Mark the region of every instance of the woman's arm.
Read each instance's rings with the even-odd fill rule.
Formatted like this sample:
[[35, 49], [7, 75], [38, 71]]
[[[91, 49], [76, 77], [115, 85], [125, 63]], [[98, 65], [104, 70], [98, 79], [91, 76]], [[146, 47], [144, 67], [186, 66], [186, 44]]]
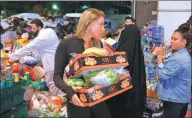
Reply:
[[53, 80], [56, 86], [62, 91], [67, 94], [67, 96], [71, 101], [71, 97], [75, 94], [75, 92], [72, 87], [67, 85], [63, 80], [63, 78], [64, 70], [67, 65], [69, 61], [67, 57], [66, 48], [67, 50], [67, 44], [66, 40], [62, 41], [61, 41], [57, 48], [55, 57], [55, 61], [54, 76]]

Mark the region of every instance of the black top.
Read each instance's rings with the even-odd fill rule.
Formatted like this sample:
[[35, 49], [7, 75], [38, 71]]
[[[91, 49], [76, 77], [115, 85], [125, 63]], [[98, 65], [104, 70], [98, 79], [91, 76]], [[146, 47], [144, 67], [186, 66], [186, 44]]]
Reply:
[[56, 86], [60, 89], [65, 93], [66, 93], [68, 98], [71, 99], [72, 95], [76, 93], [75, 92], [72, 87], [67, 85], [63, 80], [63, 76], [65, 67], [67, 66], [70, 60], [71, 56], [70, 54], [73, 53], [80, 54], [84, 52], [85, 51], [84, 44], [84, 40], [76, 37], [72, 37], [72, 38], [67, 39], [60, 42], [57, 48], [55, 57], [55, 61], [54, 76], [53, 80]]
[[84, 40], [76, 37], [72, 37], [72, 38], [67, 39], [60, 42], [57, 48], [55, 58], [55, 62], [54, 77], [53, 79], [56, 86], [60, 89], [65, 93], [66, 93], [68, 98], [71, 99], [72, 95], [76, 93], [75, 92], [72, 88], [72, 87], [67, 85], [63, 80], [63, 76], [65, 67], [68, 65], [69, 61], [71, 56], [70, 55], [71, 53], [75, 53], [79, 54], [84, 52]]

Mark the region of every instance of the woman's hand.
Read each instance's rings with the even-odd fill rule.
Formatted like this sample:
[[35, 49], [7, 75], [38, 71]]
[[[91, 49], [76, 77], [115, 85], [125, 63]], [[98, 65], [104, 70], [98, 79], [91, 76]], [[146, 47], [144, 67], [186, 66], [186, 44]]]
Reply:
[[157, 47], [156, 46], [155, 51], [157, 55], [157, 64], [159, 64], [163, 63], [164, 51], [165, 53], [164, 47]]
[[161, 47], [156, 47], [154, 51], [157, 55], [158, 56], [162, 56], [163, 58], [165, 50], [164, 47], [160, 46]]
[[71, 102], [75, 105], [81, 107], [85, 107], [82, 103], [77, 95], [78, 94], [74, 94], [71, 99]]

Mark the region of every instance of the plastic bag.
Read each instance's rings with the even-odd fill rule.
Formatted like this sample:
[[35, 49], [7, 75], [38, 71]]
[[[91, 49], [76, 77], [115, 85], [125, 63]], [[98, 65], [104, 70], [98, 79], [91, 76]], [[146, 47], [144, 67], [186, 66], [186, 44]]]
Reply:
[[113, 70], [115, 69], [107, 69], [109, 70], [104, 70], [100, 72], [99, 73], [99, 74], [94, 77], [90, 78], [91, 83], [95, 85], [108, 86], [112, 85], [118, 82], [119, 80], [119, 74], [115, 71]]
[[25, 58], [20, 59], [20, 63], [25, 64], [30, 66], [31, 65], [35, 65], [41, 62], [41, 59], [40, 58], [35, 56], [31, 53], [32, 54], [24, 57]]

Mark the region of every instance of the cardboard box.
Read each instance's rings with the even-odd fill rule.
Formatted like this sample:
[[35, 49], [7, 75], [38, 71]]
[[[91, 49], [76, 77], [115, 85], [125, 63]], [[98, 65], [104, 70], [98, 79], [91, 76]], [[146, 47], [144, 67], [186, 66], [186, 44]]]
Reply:
[[118, 42], [115, 40], [111, 38], [107, 38], [105, 41], [105, 39], [101, 39], [102, 42], [107, 45], [110, 46], [111, 49], [114, 50], [118, 47]]
[[126, 73], [128, 74], [122, 75], [118, 78], [121, 80], [117, 83], [113, 85], [107, 87], [103, 87], [99, 85], [96, 85], [90, 88], [85, 89], [87, 88], [76, 89], [77, 94], [79, 97], [81, 101], [84, 105], [89, 107], [92, 106], [93, 106], [110, 98], [126, 91], [132, 88], [133, 87], [131, 82], [131, 78], [129, 74], [130, 73]]
[[115, 52], [113, 55], [109, 56], [96, 57], [94, 54], [78, 54], [68, 65], [65, 69], [66, 75], [68, 79], [69, 79], [78, 75], [84, 74], [82, 73], [84, 72], [94, 70], [105, 69], [110, 68], [114, 68], [128, 66], [128, 62], [127, 60], [126, 53], [124, 52]]

